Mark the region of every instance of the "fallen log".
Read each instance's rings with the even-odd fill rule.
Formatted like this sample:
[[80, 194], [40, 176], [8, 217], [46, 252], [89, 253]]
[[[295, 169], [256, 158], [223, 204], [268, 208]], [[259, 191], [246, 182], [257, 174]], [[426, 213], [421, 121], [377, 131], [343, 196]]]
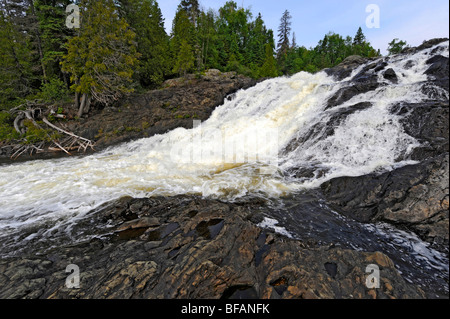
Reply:
[[52, 128], [60, 132], [70, 136], [74, 137], [78, 139], [89, 143], [93, 145], [94, 143], [90, 140], [74, 134], [56, 126], [49, 122], [47, 118], [43, 117], [43, 122]]
[[[19, 140], [13, 151], [12, 159], [16, 159], [24, 153], [29, 152], [30, 154], [44, 152], [44, 144], [51, 143], [47, 150], [50, 151], [62, 151], [69, 155], [71, 155], [70, 151], [79, 151], [83, 150], [85, 153], [88, 148], [94, 149], [95, 142], [77, 135], [53, 124], [44, 115], [44, 113], [41, 108], [37, 105], [32, 109], [28, 103], [27, 105], [27, 109], [23, 110], [15, 109], [13, 113], [17, 114], [14, 121], [14, 128], [19, 134], [23, 135], [27, 132], [24, 123], [25, 119], [29, 121], [37, 128], [45, 131], [46, 139], [47, 142], [41, 142], [29, 145], [26, 139]], [[47, 129], [45, 129], [36, 121], [41, 120], [52, 130], [62, 134], [66, 137], [56, 139], [55, 136], [51, 136]], [[54, 117], [65, 118], [64, 115], [55, 114]]]

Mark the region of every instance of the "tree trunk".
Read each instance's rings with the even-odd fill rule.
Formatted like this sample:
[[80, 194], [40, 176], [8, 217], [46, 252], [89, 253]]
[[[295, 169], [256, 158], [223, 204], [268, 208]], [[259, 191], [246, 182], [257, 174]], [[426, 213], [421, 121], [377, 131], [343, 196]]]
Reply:
[[43, 74], [43, 79], [44, 83], [48, 83], [47, 78], [45, 67], [43, 60], [44, 58], [42, 46], [41, 35], [39, 29], [39, 24], [34, 5], [32, 0], [29, 0], [28, 2], [30, 6], [33, 18], [35, 19], [35, 24], [34, 26], [37, 43], [37, 46], [40, 58], [40, 62]]
[[70, 89], [70, 85], [67, 77], [67, 73], [62, 71], [61, 72], [65, 85], [65, 87], [68, 89]]
[[75, 108], [79, 110], [80, 105], [79, 100], [79, 92], [75, 92]]
[[87, 99], [87, 95], [88, 94], [84, 93], [81, 99], [81, 103], [78, 113], [78, 117], [81, 118], [84, 113], [85, 106], [86, 106]]
[[89, 113], [91, 104], [91, 98], [89, 97], [87, 97], [86, 104], [84, 108], [84, 113]]

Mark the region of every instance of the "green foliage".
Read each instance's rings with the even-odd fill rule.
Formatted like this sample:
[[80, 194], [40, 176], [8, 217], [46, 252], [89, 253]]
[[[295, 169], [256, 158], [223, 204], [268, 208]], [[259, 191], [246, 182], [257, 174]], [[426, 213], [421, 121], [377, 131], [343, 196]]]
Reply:
[[287, 61], [288, 57], [289, 50], [291, 49], [290, 42], [291, 25], [292, 23], [291, 21], [292, 17], [287, 9], [283, 14], [280, 25], [278, 31], [279, 32], [278, 36], [279, 38], [277, 56], [278, 62], [282, 71], [284, 74], [288, 73]]
[[278, 74], [276, 63], [276, 59], [275, 59], [272, 46], [270, 44], [266, 44], [265, 47], [265, 56], [264, 63], [260, 70], [259, 75], [262, 77], [276, 77]]
[[130, 29], [125, 19], [118, 16], [113, 0], [82, 0], [80, 4], [82, 11], [80, 34], [68, 40], [68, 54], [64, 57], [63, 70], [71, 74], [71, 81], [74, 83], [71, 88], [78, 93], [91, 95], [96, 101], [106, 105], [118, 100], [122, 95], [132, 92], [132, 77], [134, 68], [137, 63], [139, 55], [135, 43], [136, 34]]
[[191, 46], [189, 44], [185, 39], [181, 44], [178, 55], [176, 59], [175, 68], [174, 66], [173, 72], [184, 76], [189, 72], [191, 71], [194, 66], [194, 58]]
[[16, 139], [20, 137], [20, 134], [17, 133], [13, 127], [13, 120], [10, 115], [9, 113], [4, 112], [0, 112], [0, 141], [8, 141]]
[[391, 55], [398, 54], [402, 52], [405, 47], [407, 47], [407, 42], [402, 40], [399, 40], [398, 38], [394, 38], [388, 45], [389, 45], [387, 51], [388, 49], [389, 55]]
[[4, 141], [19, 140], [24, 144], [33, 144], [41, 142], [51, 142], [52, 140], [56, 140], [61, 137], [58, 133], [50, 129], [46, 129], [42, 128], [45, 124], [42, 122], [36, 122], [41, 128], [36, 126], [32, 121], [28, 120], [24, 120], [24, 125], [26, 130], [25, 134], [21, 135], [14, 129], [13, 124], [14, 118], [8, 113], [4, 112], [0, 112], [0, 141]]
[[340, 35], [332, 32], [328, 33], [314, 48], [308, 49], [304, 47], [293, 47], [288, 50], [284, 64], [283, 74], [291, 74], [303, 71], [314, 73], [325, 68], [330, 68], [335, 66], [342, 62], [348, 56], [356, 54], [365, 57], [375, 57], [381, 55], [366, 40], [361, 28], [359, 28], [357, 34], [357, 39], [355, 40], [348, 36], [344, 38]]
[[32, 64], [32, 55], [30, 39], [27, 35], [20, 31], [19, 26], [14, 24], [11, 17], [7, 17], [1, 9], [0, 12], [0, 109], [8, 109], [16, 104], [16, 100], [20, 97], [24, 97], [34, 92], [33, 86], [34, 78]]
[[[29, 120], [24, 120], [24, 124], [26, 128], [26, 132], [24, 136], [23, 137], [23, 143], [26, 144], [33, 144], [41, 142], [50, 142], [59, 138], [60, 136], [52, 130], [40, 128], [36, 126]], [[36, 123], [40, 125], [42, 124], [43, 125], [45, 123], [38, 123], [40, 122]]]
[[[291, 16], [288, 10], [283, 12], [276, 42], [273, 31], [267, 28], [261, 14], [254, 15], [250, 9], [241, 7], [234, 1], [228, 1], [218, 10], [205, 10], [200, 7], [198, 0], [180, 0], [170, 36], [165, 32], [164, 21], [157, 0], [76, 0], [81, 10], [81, 29], [71, 30], [65, 26], [66, 6], [74, 0], [1, 0], [0, 21], [0, 109], [8, 110], [29, 98], [39, 98], [49, 102], [61, 101], [68, 95], [68, 88], [91, 100], [107, 105], [138, 88], [139, 92], [161, 85], [166, 79], [191, 72], [198, 74], [212, 68], [222, 71], [234, 71], [254, 78], [275, 77], [281, 74], [288, 75], [303, 71], [314, 72], [337, 65], [350, 55], [356, 54], [366, 57], [372, 57], [380, 55], [369, 43], [360, 27], [354, 38], [333, 33], [328, 34], [312, 49], [297, 44], [297, 40], [292, 31]], [[390, 44], [390, 54], [401, 52], [406, 42], [395, 39]], [[9, 129], [2, 128], [3, 135], [9, 134]]]
[[174, 20], [173, 19], [172, 33], [170, 41], [170, 49], [173, 59], [175, 60], [177, 59], [183, 43], [189, 45], [192, 51], [195, 40], [194, 26], [190, 20], [187, 12], [180, 6], [177, 11]]
[[362, 46], [366, 42], [366, 38], [365, 35], [364, 35], [361, 27], [359, 27], [353, 41], [353, 45], [354, 47], [358, 46]]
[[47, 78], [51, 79], [53, 77], [63, 77], [67, 76], [61, 71], [61, 63], [65, 54], [67, 54], [67, 50], [65, 46], [66, 42], [74, 35], [74, 31], [65, 27], [66, 14], [65, 10], [67, 6], [73, 2], [70, 0], [35, 0], [34, 5], [39, 24], [39, 33], [43, 52], [42, 63], [45, 69]]
[[164, 20], [158, 4], [155, 0], [121, 0], [123, 15], [130, 26], [136, 34], [136, 39], [138, 51], [140, 55], [138, 66], [135, 75], [136, 78], [143, 87], [154, 87], [160, 85], [170, 73], [171, 60], [166, 56], [169, 49], [169, 39], [164, 28]]
[[46, 83], [42, 86], [41, 91], [37, 96], [38, 99], [41, 99], [46, 102], [53, 102], [65, 100], [67, 99], [69, 95], [69, 91], [66, 86], [64, 82], [59, 79], [55, 78], [51, 78], [49, 82]]

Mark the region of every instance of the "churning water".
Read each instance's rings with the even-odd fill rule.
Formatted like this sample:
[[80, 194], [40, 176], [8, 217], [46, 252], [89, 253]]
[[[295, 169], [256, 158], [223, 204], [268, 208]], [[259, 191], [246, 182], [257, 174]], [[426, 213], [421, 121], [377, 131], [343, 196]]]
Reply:
[[[406, 59], [402, 57], [392, 57], [386, 62], [398, 75], [398, 84], [381, 85], [377, 90], [358, 95], [342, 104], [327, 110], [327, 101], [355, 75], [362, 70], [363, 66], [354, 71], [350, 77], [339, 82], [322, 72], [313, 75], [302, 72], [290, 77], [283, 77], [265, 81], [247, 90], [238, 91], [232, 100], [217, 108], [209, 119], [190, 130], [180, 128], [165, 134], [132, 142], [89, 156], [29, 162], [0, 166], [0, 239], [5, 251], [12, 250], [18, 237], [24, 242], [37, 236], [45, 238], [56, 229], [68, 229], [88, 212], [106, 202], [127, 195], [135, 197], [193, 194], [233, 201], [245, 196], [274, 198], [317, 187], [331, 178], [343, 176], [358, 176], [378, 171], [388, 170], [414, 162], [404, 160], [419, 143], [404, 132], [399, 117], [389, 112], [392, 106], [401, 102], [416, 103], [426, 99], [420, 88], [427, 81], [426, 70], [432, 48], [409, 56], [413, 66], [405, 67]], [[300, 139], [320, 123], [327, 123], [338, 111], [362, 102], [370, 102], [371, 106], [350, 115], [335, 127], [332, 135], [316, 134], [293, 148], [288, 148], [292, 141]], [[284, 173], [298, 167], [310, 168], [316, 172], [307, 178], [295, 179]], [[40, 230], [26, 238], [20, 238], [21, 229], [30, 227]], [[439, 45], [441, 55], [448, 56], [448, 42]], [[388, 82], [380, 74], [378, 82]]]

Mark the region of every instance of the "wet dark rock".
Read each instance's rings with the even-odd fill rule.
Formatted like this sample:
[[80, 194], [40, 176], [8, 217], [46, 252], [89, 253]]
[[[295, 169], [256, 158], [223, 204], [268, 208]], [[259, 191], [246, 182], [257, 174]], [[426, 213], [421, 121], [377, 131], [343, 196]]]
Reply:
[[427, 61], [430, 66], [425, 73], [429, 76], [434, 83], [448, 92], [449, 90], [449, 58], [445, 57], [441, 55], [435, 55]]
[[[334, 110], [330, 109], [330, 119], [326, 122], [321, 122], [314, 126], [306, 133], [292, 140], [286, 147], [284, 151], [286, 153], [290, 153], [308, 141], [319, 138], [324, 139], [330, 136], [334, 135], [336, 128], [341, 124], [351, 115], [357, 112], [370, 108], [373, 104], [370, 102], [361, 102], [356, 104]], [[290, 174], [291, 176], [302, 177], [313, 177], [315, 172], [316, 171], [304, 167], [293, 169], [297, 172], [294, 175]]]
[[398, 82], [398, 78], [395, 72], [392, 68], [390, 68], [383, 73], [383, 77], [388, 80], [395, 84], [399, 83]]
[[[351, 298], [371, 298], [371, 292], [365, 285], [365, 265], [376, 263], [382, 268], [383, 286], [377, 293], [377, 298], [424, 298], [423, 292], [404, 280], [388, 257], [380, 253], [368, 253], [327, 246], [310, 247], [298, 240], [290, 239], [260, 228], [249, 220], [249, 215], [261, 206], [250, 203], [237, 205], [187, 196], [134, 200], [123, 200], [106, 206], [95, 213], [100, 221], [107, 215], [113, 234], [102, 237], [101, 244], [83, 243], [67, 245], [40, 252], [33, 250], [25, 257], [0, 258], [0, 298], [41, 298], [60, 299], [64, 298], [177, 299], [246, 299], [267, 298], [282, 299]], [[128, 222], [111, 210], [118, 206], [127, 207], [142, 200], [142, 206], [137, 218], [156, 218], [163, 226], [157, 226], [158, 237], [147, 235], [118, 238], [113, 233]], [[80, 270], [80, 289], [69, 289], [64, 285], [68, 274], [64, 271], [69, 264], [76, 264]], [[81, 231], [92, 232], [87, 224]], [[193, 231], [202, 235], [187, 236]], [[192, 218], [191, 211], [198, 211]]]
[[336, 277], [337, 273], [338, 267], [336, 263], [325, 263], [324, 266], [328, 274], [334, 279]]
[[258, 299], [258, 295], [254, 287], [250, 286], [243, 285], [241, 286], [235, 286], [231, 287], [226, 290], [221, 298], [221, 299], [236, 300], [247, 300], [245, 299], [253, 300]]
[[407, 134], [415, 138], [421, 143], [420, 147], [415, 149], [409, 158], [416, 160], [424, 160], [442, 154], [449, 152], [449, 107], [448, 103], [438, 102], [424, 102], [422, 103], [403, 103], [393, 106], [392, 113], [402, 116], [400, 121], [404, 128]]
[[222, 219], [215, 219], [208, 222], [202, 221], [196, 228], [196, 230], [199, 236], [203, 237], [205, 239], [210, 240], [216, 238], [217, 236], [223, 228], [224, 226], [224, 220]]
[[[403, 154], [398, 160], [415, 160], [421, 163], [404, 167], [388, 172], [356, 177], [341, 177], [324, 183], [321, 188], [328, 202], [339, 212], [358, 221], [365, 222], [383, 221], [414, 232], [427, 241], [439, 244], [448, 243], [449, 220], [448, 215], [448, 179], [449, 126], [448, 81], [449, 72], [448, 59], [440, 54], [437, 47], [433, 55], [427, 62], [430, 66], [426, 72], [428, 80], [421, 89], [429, 98], [429, 102], [413, 103], [401, 103], [392, 106], [392, 113], [398, 115], [406, 133], [422, 144], [410, 154]], [[336, 93], [328, 102], [328, 110], [361, 93], [376, 89], [375, 76], [387, 66], [379, 62], [377, 67], [373, 63], [366, 66], [345, 86]], [[416, 48], [409, 48], [403, 54], [413, 53], [430, 48], [449, 39], [433, 39]], [[383, 72], [383, 77], [393, 83], [397, 83], [398, 79], [394, 70], [388, 69]], [[413, 66], [414, 61], [408, 60], [405, 65]], [[345, 114], [336, 114], [336, 118], [345, 118]], [[332, 134], [334, 129], [328, 127], [327, 131]]]
[[414, 66], [415, 66], [416, 63], [412, 60], [408, 60], [404, 65], [404, 68], [408, 70], [412, 68]]
[[362, 65], [368, 61], [368, 59], [357, 55], [353, 55], [346, 58], [342, 63], [335, 67], [330, 69], [326, 69], [325, 72], [329, 75], [335, 77], [336, 80], [340, 81], [350, 76], [352, 73], [357, 67]]
[[406, 166], [380, 175], [372, 174], [359, 177], [345, 177], [334, 179], [322, 185], [322, 190], [329, 204], [340, 213], [362, 222], [374, 222], [381, 221], [390, 223], [398, 227], [412, 231], [419, 235], [422, 239], [443, 247], [449, 243], [449, 188], [448, 184], [449, 176], [449, 157], [447, 153], [425, 161], [419, 164]]
[[433, 39], [427, 40], [422, 43], [421, 45], [416, 48], [413, 48], [414, 50], [419, 51], [423, 50], [428, 49], [439, 44], [449, 40], [448, 38], [435, 38]]
[[449, 76], [449, 58], [445, 57], [441, 55], [435, 55], [426, 62], [427, 64], [431, 65], [427, 71], [425, 72], [427, 75], [431, 75], [437, 78], [445, 78]]
[[350, 85], [342, 88], [337, 91], [335, 95], [328, 100], [326, 110], [340, 105], [346, 102], [355, 96], [361, 94], [376, 90], [380, 85], [376, 80], [375, 81], [366, 83], [355, 83], [354, 85]]
[[349, 81], [345, 83], [343, 87], [341, 88], [328, 100], [326, 110], [330, 109], [343, 104], [352, 98], [358, 95], [373, 91], [379, 88], [382, 84], [378, 82], [378, 77], [377, 73], [384, 69], [386, 62], [381, 61], [377, 63], [372, 63], [365, 67], [358, 73]]

